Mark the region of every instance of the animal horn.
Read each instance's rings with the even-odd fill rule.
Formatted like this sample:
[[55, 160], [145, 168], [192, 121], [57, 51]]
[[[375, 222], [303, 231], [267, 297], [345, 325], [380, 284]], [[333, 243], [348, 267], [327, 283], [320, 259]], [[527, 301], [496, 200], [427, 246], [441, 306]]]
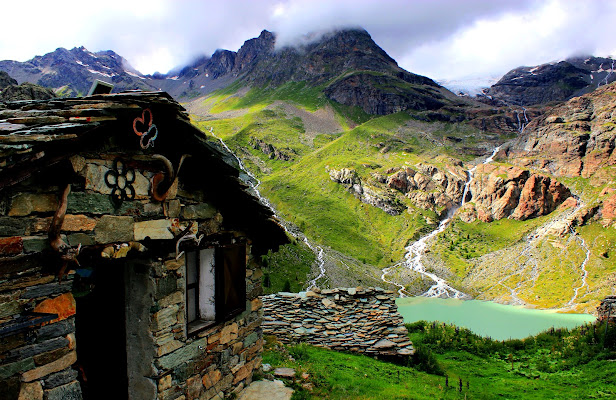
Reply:
[[170, 188], [174, 184], [181, 167], [185, 159], [191, 155], [186, 154], [182, 155], [178, 165], [177, 171], [175, 171], [170, 160], [159, 154], [152, 155], [152, 157], [163, 162], [165, 167], [166, 173], [158, 173], [151, 179], [152, 189], [152, 196], [154, 200], [161, 202], [165, 200], [168, 195]]
[[48, 237], [50, 241], [50, 244], [53, 249], [58, 252], [62, 250], [68, 246], [61, 238], [60, 232], [62, 227], [67, 209], [68, 196], [72, 187], [68, 184], [63, 191], [58, 206], [54, 215], [51, 222], [48, 233]]

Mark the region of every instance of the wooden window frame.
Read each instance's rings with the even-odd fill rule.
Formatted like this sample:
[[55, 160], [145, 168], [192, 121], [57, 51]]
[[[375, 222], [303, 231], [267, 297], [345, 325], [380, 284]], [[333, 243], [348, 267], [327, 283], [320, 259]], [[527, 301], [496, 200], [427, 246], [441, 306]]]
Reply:
[[[245, 243], [197, 248], [186, 253], [186, 271], [185, 275], [186, 285], [185, 292], [187, 331], [190, 336], [215, 324], [230, 320], [246, 310], [246, 271], [247, 265], [246, 261], [247, 249]], [[201, 288], [199, 287], [202, 272], [201, 267], [200, 251], [214, 247], [214, 291], [215, 319], [202, 319], [200, 309]], [[188, 284], [189, 252], [194, 253], [194, 259], [196, 271], [196, 282]], [[187, 320], [189, 307], [195, 307], [196, 320], [191, 321]], [[188, 294], [190, 288], [195, 290], [194, 304], [190, 305]], [[231, 304], [224, 298], [234, 297], [235, 301]]]

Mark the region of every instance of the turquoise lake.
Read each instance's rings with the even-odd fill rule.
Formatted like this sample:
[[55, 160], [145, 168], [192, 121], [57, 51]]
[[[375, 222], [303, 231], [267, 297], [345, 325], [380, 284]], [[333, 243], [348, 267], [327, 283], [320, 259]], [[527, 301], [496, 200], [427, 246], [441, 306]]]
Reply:
[[596, 318], [588, 314], [564, 314], [546, 310], [537, 310], [524, 308], [520, 306], [504, 305], [487, 301], [446, 299], [419, 297], [397, 298], [398, 310], [406, 323], [422, 320], [451, 323], [461, 327], [465, 327], [480, 335], [500, 340], [511, 339], [522, 339], [553, 327], [558, 328], [573, 328], [590, 322], [594, 322]]

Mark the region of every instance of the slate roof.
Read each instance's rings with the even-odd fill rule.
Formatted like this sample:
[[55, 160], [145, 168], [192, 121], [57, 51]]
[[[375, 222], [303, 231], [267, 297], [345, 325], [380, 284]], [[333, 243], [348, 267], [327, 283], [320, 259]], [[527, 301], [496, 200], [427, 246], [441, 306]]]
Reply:
[[[45, 157], [44, 151], [59, 144], [66, 144], [82, 139], [91, 134], [99, 127], [135, 113], [140, 109], [150, 107], [154, 104], [169, 108], [178, 118], [189, 124], [189, 119], [184, 109], [167, 94], [163, 92], [129, 92], [109, 95], [99, 95], [87, 97], [47, 100], [31, 100], [0, 103], [0, 174], [17, 169], [23, 164]], [[0, 189], [4, 186], [0, 180]]]
[[241, 180], [236, 159], [216, 142], [207, 140], [204, 133], [192, 124], [185, 109], [165, 92], [126, 92], [122, 93], [63, 99], [22, 101], [0, 103], [0, 194], [7, 188], [78, 153], [99, 148], [112, 136], [117, 137], [116, 144], [135, 150], [139, 149], [138, 137], [133, 134], [133, 120], [147, 108], [151, 110], [159, 132], [155, 147], [143, 151], [144, 156], [159, 153], [176, 160], [184, 153], [194, 155], [185, 162], [180, 175], [200, 182], [213, 193], [211, 199], [225, 217], [225, 221], [245, 230], [252, 231], [252, 235], [266, 242], [263, 251], [289, 241], [269, 208], [260, 202], [248, 185]]

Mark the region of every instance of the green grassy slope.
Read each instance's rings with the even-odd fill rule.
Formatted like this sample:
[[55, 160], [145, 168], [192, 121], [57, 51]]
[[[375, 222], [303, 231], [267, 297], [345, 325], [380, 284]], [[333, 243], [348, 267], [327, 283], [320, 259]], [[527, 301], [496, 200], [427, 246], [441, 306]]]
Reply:
[[[406, 244], [433, 229], [438, 219], [434, 212], [417, 208], [403, 194], [393, 191], [381, 192], [408, 210], [393, 216], [376, 207], [363, 203], [344, 186], [331, 180], [328, 172], [345, 168], [354, 170], [365, 186], [376, 188], [374, 174], [387, 175], [388, 168], [415, 167], [421, 163], [445, 170], [470, 160], [512, 137], [491, 132], [483, 132], [464, 122], [441, 122], [453, 112], [445, 109], [438, 118], [428, 112], [406, 111], [384, 116], [371, 116], [354, 107], [346, 107], [325, 98], [321, 87], [312, 87], [303, 82], [290, 82], [278, 87], [244, 88], [237, 84], [193, 102], [192, 107], [201, 111], [192, 115], [193, 121], [205, 131], [213, 127], [216, 136], [222, 138], [262, 182], [260, 190], [273, 204], [282, 218], [294, 224], [312, 240], [329, 250], [328, 278], [320, 284], [388, 286], [380, 280], [380, 269], [402, 260]], [[504, 302], [521, 301], [529, 305], [544, 308], [563, 308], [573, 296], [573, 290], [582, 284], [579, 268], [585, 256], [585, 249], [570, 235], [560, 238], [548, 235], [530, 252], [525, 246], [526, 237], [537, 228], [550, 222], [558, 213], [525, 221], [503, 220], [490, 223], [477, 222], [467, 223], [457, 220], [432, 243], [428, 266], [471, 295]], [[616, 245], [616, 237], [610, 229], [594, 223], [578, 228], [579, 235], [589, 244], [592, 254], [587, 264], [589, 273], [586, 286], [581, 288], [573, 310], [592, 312], [598, 299], [613, 292], [608, 283], [615, 279], [616, 267], [605, 250]], [[583, 178], [562, 179], [591, 206], [604, 186]], [[411, 292], [422, 292], [426, 284], [416, 273], [395, 269], [390, 276], [407, 285]], [[306, 276], [308, 257], [296, 266], [301, 272], [290, 282], [293, 291], [315, 275]], [[286, 161], [265, 153], [255, 141], [267, 144], [287, 157]], [[539, 268], [533, 269], [531, 261], [523, 268], [518, 266], [521, 252], [536, 258]], [[280, 288], [285, 282], [274, 276], [273, 288]], [[327, 124], [313, 125], [319, 118], [325, 118]], [[272, 265], [282, 265], [279, 258]], [[289, 272], [290, 263], [282, 268]]]
[[[286, 382], [296, 389], [294, 399], [495, 399], [607, 399], [616, 397], [616, 381], [612, 378], [616, 372], [616, 327], [612, 325], [604, 338], [604, 325], [591, 325], [571, 330], [566, 329], [542, 333], [526, 339], [501, 342], [480, 337], [465, 329], [449, 325], [421, 321], [407, 326], [417, 351], [409, 366], [397, 365], [358, 355], [346, 354], [302, 344], [287, 346], [276, 343], [271, 336], [267, 341], [263, 362], [271, 364], [274, 368], [283, 366], [295, 368], [298, 378], [303, 372], [309, 375], [306, 380], [298, 379]], [[307, 390], [301, 383], [310, 383]]]

